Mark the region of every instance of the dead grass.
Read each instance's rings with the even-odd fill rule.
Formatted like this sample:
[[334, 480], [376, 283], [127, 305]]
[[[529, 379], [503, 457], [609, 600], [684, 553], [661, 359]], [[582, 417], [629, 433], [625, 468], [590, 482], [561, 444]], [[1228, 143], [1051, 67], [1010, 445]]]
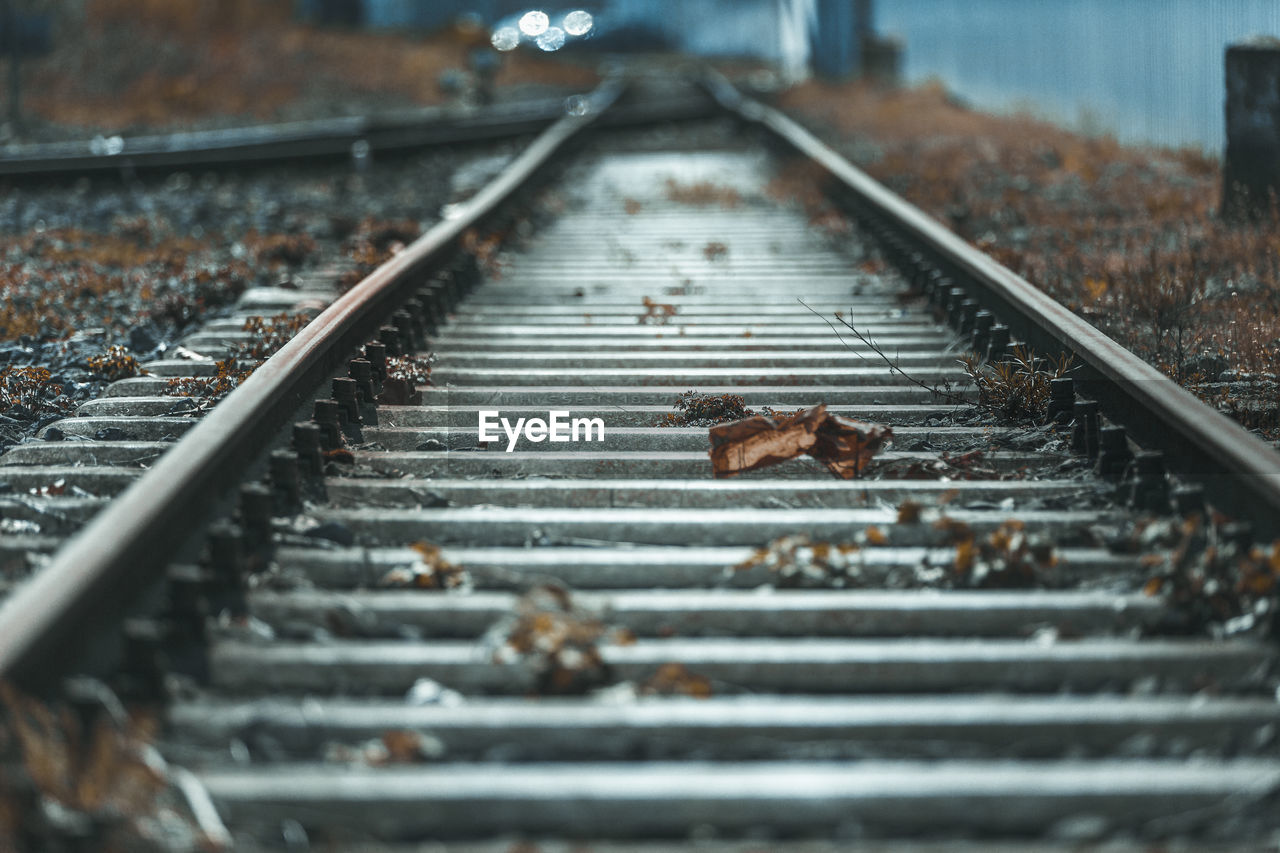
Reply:
[[242, 331], [250, 335], [249, 339], [237, 345], [235, 355], [239, 360], [261, 362], [275, 354], [312, 320], [313, 315], [308, 313], [291, 314], [284, 312], [268, 318], [253, 316], [246, 318], [242, 326]]
[[503, 643], [495, 654], [495, 661], [505, 663], [521, 662], [532, 669], [535, 676], [535, 692], [540, 695], [582, 693], [609, 683], [613, 675], [599, 648], [602, 643], [629, 644], [636, 642], [634, 636], [624, 629], [611, 628], [596, 616], [578, 607], [567, 589], [549, 584], [530, 590], [517, 602], [516, 617], [510, 624], [499, 625]]
[[128, 353], [123, 346], [110, 346], [99, 355], [91, 356], [85, 360], [92, 373], [106, 381], [111, 382], [138, 376], [143, 372], [141, 366], [135, 357]]
[[1006, 418], [1033, 423], [1042, 423], [1047, 415], [1051, 396], [1051, 381], [1068, 375], [1072, 359], [1068, 354], [1042, 368], [1031, 351], [1018, 346], [1008, 362], [980, 363], [975, 355], [962, 358], [962, 364], [978, 392], [980, 406]]
[[63, 394], [65, 386], [53, 380], [51, 372], [47, 368], [27, 366], [21, 367], [6, 366], [0, 369], [0, 414], [13, 414], [15, 409], [34, 414], [65, 414], [70, 411], [71, 404]]
[[930, 525], [947, 546], [955, 549], [952, 559], [944, 566], [921, 565], [887, 574], [864, 560], [866, 549], [892, 546], [892, 540], [880, 527], [867, 526], [849, 542], [838, 543], [815, 541], [804, 535], [783, 536], [756, 551], [749, 559], [729, 570], [733, 573], [766, 569], [771, 582], [782, 588], [936, 588], [940, 589], [1049, 587], [1058, 584], [1052, 571], [1060, 564], [1057, 552], [1042, 538], [1029, 534], [1023, 522], [1010, 518], [986, 536], [979, 536], [970, 526], [908, 500], [897, 507], [899, 525], [926, 524], [926, 513], [933, 519]]
[[206, 309], [231, 303], [248, 285], [254, 274], [245, 262], [215, 263], [213, 243], [185, 237], [155, 235], [146, 225], [118, 224], [114, 233], [102, 234], [72, 228], [27, 234], [16, 241], [21, 261], [0, 263], [0, 340], [14, 340], [24, 336], [47, 340], [61, 339], [83, 327], [104, 326], [126, 330], [151, 320], [163, 326], [181, 326], [201, 315]]
[[247, 379], [258, 367], [287, 344], [311, 320], [311, 315], [282, 313], [269, 318], [254, 316], [246, 318], [241, 330], [251, 335], [248, 339], [239, 343], [227, 357], [216, 362], [216, 374], [212, 377], [176, 377], [168, 380], [165, 392], [170, 395], [198, 398], [216, 401], [228, 395]]
[[781, 97], [782, 107], [850, 143], [845, 147], [865, 170], [1086, 318], [1171, 377], [1228, 411], [1248, 412], [1247, 424], [1280, 436], [1280, 418], [1273, 403], [1256, 404], [1248, 390], [1204, 386], [1226, 370], [1260, 382], [1251, 393], [1271, 395], [1273, 378], [1280, 373], [1280, 228], [1276, 220], [1242, 227], [1219, 220], [1220, 165], [1197, 152], [1126, 147], [1108, 138], [1089, 138], [1025, 116], [998, 117], [967, 110], [953, 103], [938, 85], [892, 92], [855, 84], [832, 86], [814, 82], [794, 88]]
[[470, 590], [474, 583], [466, 569], [445, 559], [442, 547], [425, 541], [417, 541], [407, 546], [418, 555], [415, 563], [406, 567], [396, 567], [383, 576], [378, 585], [382, 587], [445, 590]]
[[167, 381], [165, 394], [172, 396], [179, 396], [197, 398], [213, 401], [221, 400], [242, 384], [254, 371], [255, 367], [241, 367], [234, 356], [216, 362], [216, 374], [212, 377], [174, 377]]
[[411, 220], [384, 220], [366, 217], [355, 228], [344, 244], [344, 255], [355, 265], [341, 276], [340, 284], [344, 290], [353, 287], [381, 265], [388, 261], [416, 239], [421, 232], [420, 226]]
[[316, 253], [317, 247], [315, 240], [308, 235], [303, 233], [283, 234], [261, 234], [255, 229], [246, 234], [243, 242], [250, 253], [258, 263], [268, 265], [274, 268], [282, 266], [293, 267], [301, 266], [307, 259]]
[[1280, 588], [1280, 540], [1267, 545], [1243, 542], [1232, 536], [1222, 517], [1206, 518], [1202, 513], [1193, 513], [1182, 519], [1146, 519], [1133, 530], [1133, 540], [1144, 553], [1141, 561], [1148, 574], [1143, 588], [1146, 595], [1161, 595], [1171, 607], [1163, 630], [1179, 633], [1207, 633], [1218, 636], [1253, 634], [1275, 638], [1277, 593]]
[[758, 412], [746, 406], [745, 398], [739, 395], [727, 394], [715, 395], [703, 394], [690, 390], [679, 395], [673, 404], [676, 412], [666, 414], [657, 426], [682, 427], [707, 427], [739, 420], [756, 415]]

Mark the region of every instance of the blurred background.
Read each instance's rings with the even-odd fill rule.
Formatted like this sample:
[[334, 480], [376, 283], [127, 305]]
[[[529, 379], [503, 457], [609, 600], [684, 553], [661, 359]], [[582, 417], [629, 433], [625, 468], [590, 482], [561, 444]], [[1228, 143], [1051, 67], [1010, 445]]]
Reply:
[[[3, 138], [134, 132], [145, 129], [352, 114], [446, 102], [526, 97], [591, 86], [603, 55], [691, 56], [774, 72], [783, 85], [813, 76], [842, 80], [855, 77], [941, 86], [954, 98], [984, 110], [1030, 114], [1091, 135], [1110, 134], [1122, 142], [1196, 148], [1211, 153], [1223, 149], [1223, 50], [1228, 44], [1254, 35], [1280, 35], [1280, 4], [1273, 0], [613, 0], [542, 7], [509, 0], [0, 0], [0, 37], [9, 99], [21, 98], [21, 113], [10, 108]], [[16, 49], [22, 63], [15, 76], [11, 54]]]

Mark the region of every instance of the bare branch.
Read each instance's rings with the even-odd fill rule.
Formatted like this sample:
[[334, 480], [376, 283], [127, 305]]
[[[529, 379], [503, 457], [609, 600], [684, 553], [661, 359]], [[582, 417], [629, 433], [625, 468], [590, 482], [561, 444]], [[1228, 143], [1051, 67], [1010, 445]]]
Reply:
[[[900, 367], [896, 360], [889, 357], [880, 346], [837, 313], [834, 317], [860, 341], [874, 352], [893, 371], [911, 383], [930, 392], [936, 396], [948, 402], [959, 405], [970, 405], [986, 410], [982, 404], [954, 393], [943, 387], [932, 386], [912, 376]], [[832, 321], [801, 299], [797, 301], [828, 324], [841, 342], [846, 348], [853, 349]]]

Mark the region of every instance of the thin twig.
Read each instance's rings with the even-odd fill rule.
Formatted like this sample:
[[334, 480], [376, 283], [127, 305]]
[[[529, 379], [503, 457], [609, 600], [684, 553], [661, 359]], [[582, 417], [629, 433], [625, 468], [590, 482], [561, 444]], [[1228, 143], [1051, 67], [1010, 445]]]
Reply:
[[[939, 387], [929, 385], [906, 372], [871, 339], [858, 330], [840, 315], [836, 314], [836, 319], [885, 362], [889, 368], [913, 384], [953, 404], [974, 406], [985, 411], [991, 410], [985, 405]], [[797, 301], [828, 324], [839, 340], [846, 348], [853, 350], [834, 323], [824, 315], [798, 297]]]

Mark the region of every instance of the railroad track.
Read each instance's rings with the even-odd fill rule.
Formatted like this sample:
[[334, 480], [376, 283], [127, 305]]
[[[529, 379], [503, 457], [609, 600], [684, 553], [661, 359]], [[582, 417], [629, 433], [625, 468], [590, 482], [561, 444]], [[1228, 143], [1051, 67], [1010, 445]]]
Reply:
[[[371, 157], [435, 146], [466, 146], [493, 140], [510, 139], [538, 132], [556, 121], [579, 96], [550, 97], [479, 107], [427, 107], [374, 114], [221, 129], [8, 146], [0, 151], [0, 178], [13, 182], [62, 181], [74, 176], [120, 173], [127, 174], [197, 168], [239, 168], [276, 163], [294, 164], [302, 160], [352, 160], [358, 168], [366, 168]], [[659, 102], [635, 100], [611, 112], [605, 122], [621, 126], [706, 115], [708, 94], [689, 89]]]
[[[751, 138], [695, 139], [691, 149], [607, 145], [566, 156], [615, 93], [556, 123], [470, 204], [337, 301], [207, 416], [177, 423], [163, 377], [123, 381], [62, 428], [87, 437], [114, 427], [120, 440], [20, 445], [3, 458], [5, 480], [25, 489], [56, 477], [113, 500], [61, 498], [40, 516], [96, 517], [0, 608], [0, 672], [39, 689], [86, 665], [85, 637], [122, 636], [119, 646], [93, 641], [121, 689], [164, 701], [164, 755], [193, 771], [224, 824], [241, 844], [513, 837], [624, 839], [949, 838], [1258, 840], [1274, 829], [1276, 700], [1271, 644], [1168, 635], [1169, 606], [1143, 592], [1140, 557], [1102, 548], [1103, 533], [1171, 504], [1164, 464], [1197, 480], [1176, 494], [1185, 511], [1233, 486], [1260, 531], [1276, 518], [1269, 452], [1201, 407], [1191, 413], [1173, 385], [882, 190], [784, 118], [712, 81], [722, 107], [825, 168], [825, 188], [861, 225], [832, 235], [774, 196], [782, 166]], [[661, 426], [677, 394], [692, 389], [782, 411], [824, 402], [832, 413], [891, 425], [895, 440], [860, 480], [837, 480], [807, 457], [731, 480], [712, 479], [705, 426]], [[1096, 404], [1056, 397], [1079, 421], [1077, 453], [1070, 432], [1002, 426], [923, 386], [951, 381], [959, 398], [971, 394], [956, 358], [974, 341], [972, 327], [1000, 359], [1010, 337], [1078, 358], [1077, 384], [1134, 433], [1157, 412], [1164, 434], [1141, 451], [1098, 420]], [[1017, 534], [1053, 545], [1030, 589], [972, 589], [956, 582], [959, 552]], [[560, 411], [605, 423], [604, 443], [479, 441], [477, 419], [491, 409], [513, 420]], [[437, 355], [420, 402], [374, 405], [385, 357], [403, 347]], [[471, 229], [520, 235], [488, 266], [457, 250]], [[840, 341], [826, 319], [836, 311], [896, 358], [896, 371], [861, 340]], [[1138, 487], [1119, 488], [1095, 469], [1137, 450]], [[233, 514], [197, 538], [191, 518]], [[946, 459], [946, 479], [903, 477]], [[165, 455], [154, 439], [177, 428], [186, 435]], [[553, 166], [551, 200], [530, 201]], [[533, 230], [510, 210], [540, 210]], [[234, 342], [234, 325], [208, 334]], [[143, 601], [158, 584], [165, 603]]]

